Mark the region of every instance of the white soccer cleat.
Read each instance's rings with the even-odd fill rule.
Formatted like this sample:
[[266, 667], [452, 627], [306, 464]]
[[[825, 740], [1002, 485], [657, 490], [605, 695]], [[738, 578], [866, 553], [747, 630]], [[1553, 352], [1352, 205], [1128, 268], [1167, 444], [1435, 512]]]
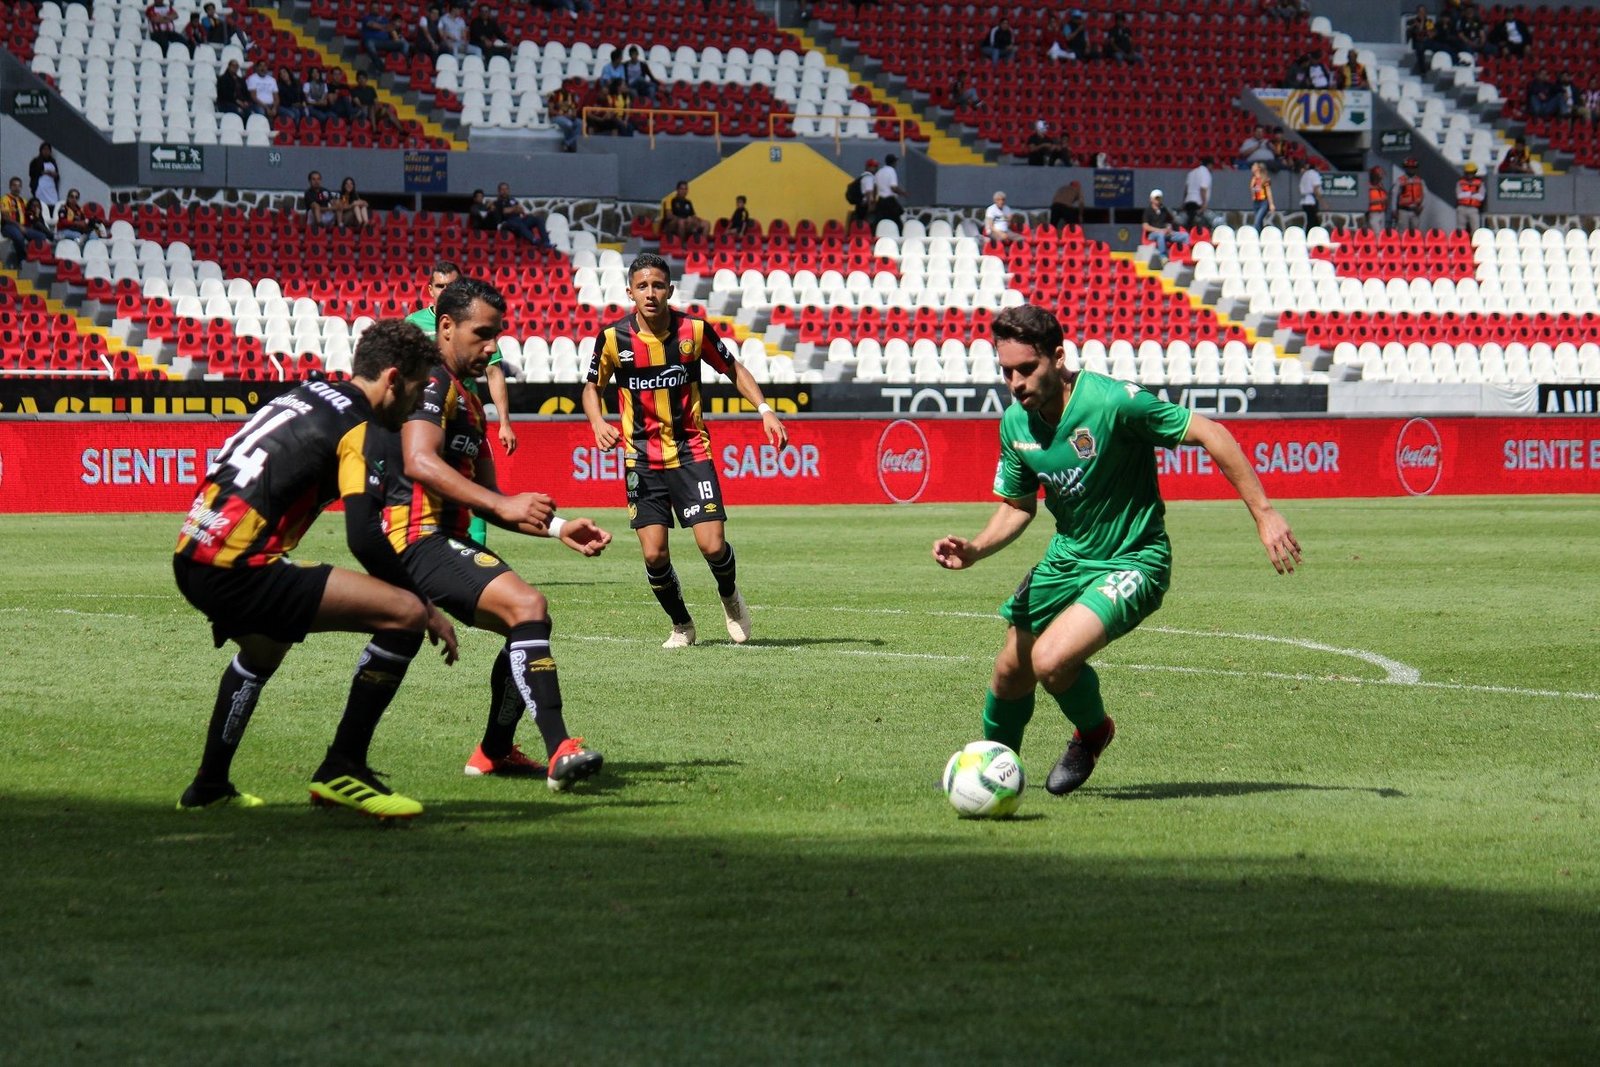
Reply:
[[728, 634], [735, 644], [744, 644], [749, 640], [751, 629], [751, 621], [748, 607], [741, 594], [736, 591], [732, 596], [722, 598], [722, 602]]
[[688, 647], [696, 644], [696, 632], [694, 624], [691, 622], [683, 625], [674, 625], [671, 633], [661, 647], [670, 649]]

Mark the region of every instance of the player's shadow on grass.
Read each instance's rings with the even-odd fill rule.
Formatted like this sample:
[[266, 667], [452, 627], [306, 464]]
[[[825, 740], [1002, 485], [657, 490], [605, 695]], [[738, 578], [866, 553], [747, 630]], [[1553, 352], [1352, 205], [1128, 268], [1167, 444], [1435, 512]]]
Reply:
[[1407, 794], [1391, 788], [1323, 785], [1277, 782], [1166, 782], [1101, 788], [1087, 787], [1083, 793], [1115, 800], [1149, 800], [1202, 799], [1244, 796], [1256, 794], [1295, 791], [1335, 791], [1366, 792], [1382, 798], [1404, 798]]
[[707, 776], [703, 772], [742, 766], [739, 761], [719, 758], [702, 758], [680, 761], [608, 761], [600, 775], [586, 783], [583, 788], [603, 795], [634, 783], [647, 782], [657, 785], [677, 783], [694, 785]]

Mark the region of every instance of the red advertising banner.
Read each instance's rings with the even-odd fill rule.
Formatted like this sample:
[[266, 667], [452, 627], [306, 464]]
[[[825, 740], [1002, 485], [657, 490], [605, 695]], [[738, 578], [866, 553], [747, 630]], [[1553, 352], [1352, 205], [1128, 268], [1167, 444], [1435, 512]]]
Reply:
[[[1600, 420], [1593, 418], [1411, 418], [1352, 419], [1311, 417], [1284, 419], [1238, 419], [1227, 422], [1271, 495], [1284, 498], [1600, 492]], [[712, 425], [713, 455], [729, 505], [988, 501], [998, 452], [997, 419], [929, 419], [790, 419], [791, 446], [780, 451], [767, 444], [755, 419], [720, 420]], [[240, 423], [201, 421], [0, 420], [0, 513], [184, 511], [215, 452]], [[565, 509], [622, 506], [622, 454], [597, 450], [586, 421], [519, 421], [520, 448], [508, 459], [494, 446], [503, 486], [547, 492]], [[1164, 493], [1171, 500], [1228, 497], [1232, 490], [1201, 448], [1157, 451]]]

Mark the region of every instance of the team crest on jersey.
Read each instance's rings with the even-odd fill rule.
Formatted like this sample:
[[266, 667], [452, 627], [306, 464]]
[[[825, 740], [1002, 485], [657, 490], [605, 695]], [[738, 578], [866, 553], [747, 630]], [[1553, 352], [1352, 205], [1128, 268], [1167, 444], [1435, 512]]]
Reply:
[[1087, 427], [1079, 427], [1073, 431], [1069, 440], [1079, 458], [1086, 461], [1093, 458], [1097, 455], [1097, 445], [1094, 437]]
[[694, 345], [692, 340], [684, 339], [679, 342], [679, 350], [681, 355], [690, 355], [693, 351]]
[[484, 568], [491, 568], [497, 566], [500, 562], [497, 557], [487, 552], [479, 552], [473, 555], [473, 562], [477, 565]]

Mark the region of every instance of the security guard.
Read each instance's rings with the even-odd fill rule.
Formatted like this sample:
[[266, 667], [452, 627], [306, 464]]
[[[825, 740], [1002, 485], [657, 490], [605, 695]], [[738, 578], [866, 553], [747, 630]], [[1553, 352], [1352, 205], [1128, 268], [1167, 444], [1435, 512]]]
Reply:
[[1470, 234], [1482, 226], [1482, 211], [1486, 198], [1486, 185], [1475, 162], [1467, 162], [1463, 169], [1463, 174], [1456, 184], [1456, 229]]
[[1373, 233], [1381, 232], [1387, 228], [1389, 195], [1385, 180], [1384, 167], [1375, 166], [1370, 169], [1368, 190], [1369, 204], [1367, 218], [1369, 229]]
[[1403, 161], [1404, 173], [1396, 183], [1394, 192], [1395, 210], [1395, 229], [1403, 231], [1418, 231], [1422, 229], [1421, 217], [1426, 197], [1426, 189], [1423, 181], [1417, 173], [1419, 163], [1415, 157], [1408, 157]]

